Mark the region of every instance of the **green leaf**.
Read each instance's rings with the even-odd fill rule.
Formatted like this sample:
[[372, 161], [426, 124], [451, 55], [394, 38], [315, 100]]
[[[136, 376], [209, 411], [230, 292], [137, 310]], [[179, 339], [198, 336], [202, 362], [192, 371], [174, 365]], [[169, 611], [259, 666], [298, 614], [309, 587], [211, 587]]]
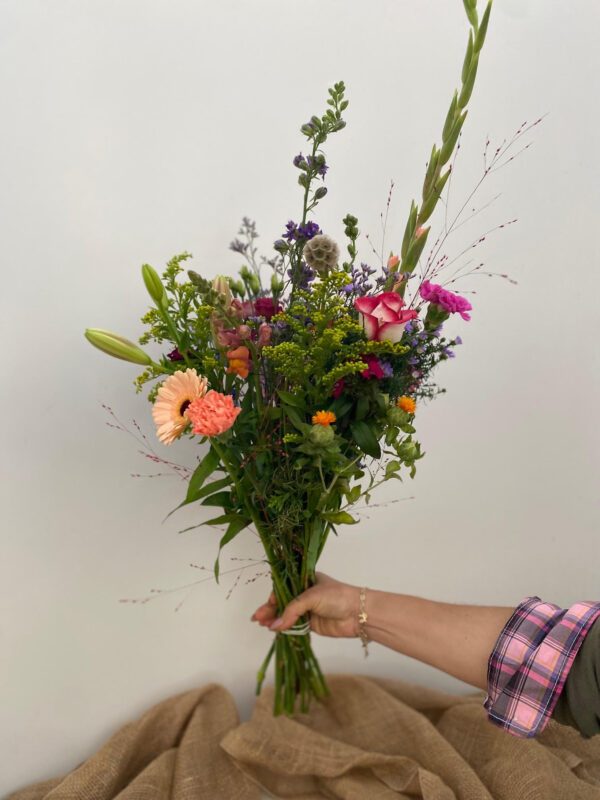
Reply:
[[322, 514], [323, 518], [332, 523], [337, 525], [342, 524], [355, 524], [359, 521], [351, 516], [348, 512], [344, 511], [340, 511], [336, 512], [327, 512]]
[[375, 458], [379, 458], [381, 454], [379, 443], [377, 437], [370, 426], [365, 421], [357, 421], [350, 424], [353, 437], [356, 443], [361, 450], [367, 454]]
[[282, 408], [284, 413], [296, 428], [302, 432], [304, 432], [304, 428], [306, 427], [306, 423], [301, 419], [296, 410], [291, 407], [287, 405], [283, 405]]
[[218, 466], [220, 462], [219, 457], [215, 450], [211, 447], [198, 466], [191, 477], [188, 485], [188, 489], [185, 502], [192, 502], [196, 498], [196, 494], [206, 480]]
[[240, 515], [233, 513], [226, 513], [206, 521], [202, 524], [215, 526], [232, 523], [236, 520], [240, 519]]
[[277, 393], [282, 401], [289, 406], [292, 406], [304, 410], [306, 407], [304, 399], [302, 396], [287, 391], [281, 390], [277, 390]]
[[236, 515], [227, 515], [235, 517], [231, 521], [225, 533], [220, 541], [218, 554], [215, 562], [214, 569], [215, 578], [217, 583], [219, 582], [219, 563], [220, 553], [223, 547], [231, 541], [241, 531], [251, 523], [244, 516]]
[[[219, 457], [214, 450], [210, 448], [192, 475], [189, 482], [186, 496], [184, 500], [167, 514], [166, 519], [176, 511], [184, 506], [194, 502], [210, 492], [202, 490], [203, 482], [219, 467], [220, 461]], [[220, 480], [213, 483], [213, 491], [229, 484], [230, 478], [225, 478], [222, 484]], [[214, 485], [220, 483], [220, 487]]]
[[388, 446], [392, 444], [396, 440], [398, 436], [398, 429], [395, 427], [389, 427], [386, 432], [385, 437], [385, 444]]
[[369, 398], [365, 395], [361, 395], [358, 399], [356, 406], [356, 410], [355, 417], [356, 420], [363, 420], [367, 415], [369, 410], [370, 404]]
[[339, 397], [332, 403], [330, 408], [336, 415], [338, 419], [345, 415], [353, 406], [353, 402], [350, 398]]
[[352, 504], [356, 503], [360, 497], [362, 493], [362, 488], [360, 485], [356, 485], [347, 493], [348, 503]]
[[229, 477], [224, 478], [220, 479], [204, 485], [204, 486], [196, 492], [195, 499], [197, 500], [219, 491], [220, 490], [232, 484]]
[[386, 466], [385, 475], [386, 479], [390, 477], [401, 469], [401, 464], [395, 460], [387, 462]]
[[226, 509], [231, 506], [231, 493], [228, 491], [220, 491], [222, 492], [217, 492], [207, 497], [202, 501], [201, 505], [206, 506], [220, 506]]

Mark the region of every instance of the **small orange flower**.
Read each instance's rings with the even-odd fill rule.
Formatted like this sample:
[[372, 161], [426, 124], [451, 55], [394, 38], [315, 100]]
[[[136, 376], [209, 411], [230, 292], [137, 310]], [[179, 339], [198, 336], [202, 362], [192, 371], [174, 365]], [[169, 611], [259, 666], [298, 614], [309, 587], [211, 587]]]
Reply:
[[321, 425], [327, 427], [332, 424], [336, 422], [336, 416], [334, 412], [328, 411], [320, 410], [313, 415], [312, 420], [313, 425]]
[[226, 371], [229, 374], [234, 374], [238, 375], [244, 379], [248, 377], [250, 370], [250, 353], [248, 348], [244, 346], [240, 346], [227, 352], [227, 356], [229, 360], [229, 365]]
[[414, 399], [410, 397], [406, 396], [401, 396], [396, 403], [397, 407], [409, 414], [414, 414], [416, 409], [416, 403]]

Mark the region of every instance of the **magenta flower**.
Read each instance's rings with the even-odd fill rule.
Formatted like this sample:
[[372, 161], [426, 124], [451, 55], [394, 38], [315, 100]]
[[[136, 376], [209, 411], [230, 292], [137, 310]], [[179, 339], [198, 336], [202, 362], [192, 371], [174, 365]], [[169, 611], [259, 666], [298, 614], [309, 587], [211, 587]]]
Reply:
[[281, 311], [282, 309], [281, 305], [275, 302], [272, 297], [263, 297], [256, 300], [254, 304], [255, 314], [259, 316], [264, 316], [267, 321], [270, 321], [273, 316]]
[[367, 368], [361, 372], [361, 376], [366, 379], [373, 377], [379, 380], [383, 379], [386, 375], [379, 359], [376, 355], [372, 354], [361, 355], [362, 360], [368, 364]]
[[420, 288], [420, 295], [425, 301], [439, 306], [449, 313], [459, 313], [464, 320], [469, 321], [471, 317], [467, 312], [472, 310], [472, 306], [465, 298], [445, 289], [441, 286], [436, 284], [432, 284], [428, 281], [424, 281]]
[[333, 387], [332, 396], [336, 399], [341, 396], [345, 388], [345, 380], [342, 378], [337, 381]]
[[369, 340], [399, 342], [402, 337], [405, 326], [408, 322], [418, 316], [416, 311], [404, 309], [404, 300], [395, 292], [384, 292], [374, 296], [367, 296], [356, 299], [354, 304], [362, 320], [365, 332]]

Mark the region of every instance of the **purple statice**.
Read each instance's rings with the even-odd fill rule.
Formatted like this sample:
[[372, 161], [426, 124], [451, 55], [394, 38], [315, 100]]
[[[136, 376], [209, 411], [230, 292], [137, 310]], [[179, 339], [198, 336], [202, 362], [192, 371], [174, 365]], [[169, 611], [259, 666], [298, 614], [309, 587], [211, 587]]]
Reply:
[[287, 274], [294, 282], [297, 287], [302, 290], [308, 289], [309, 285], [315, 278], [315, 272], [303, 261], [299, 272], [294, 273], [292, 269], [287, 270]]
[[455, 356], [454, 352], [447, 347], [446, 347], [442, 349], [442, 353], [445, 358], [454, 358]]
[[315, 235], [320, 235], [322, 232], [318, 224], [314, 222], [310, 221], [302, 225], [298, 226], [297, 233], [297, 239], [300, 240], [300, 239], [308, 241], [312, 239]]
[[246, 253], [247, 245], [240, 240], [236, 238], [229, 244], [229, 249], [235, 252], [239, 253], [243, 255]]
[[393, 376], [393, 368], [391, 364], [389, 362], [385, 361], [381, 361], [380, 364], [385, 377], [389, 378]]
[[361, 297], [366, 295], [373, 289], [373, 285], [370, 281], [370, 277], [377, 271], [363, 262], [358, 266], [354, 267], [350, 273], [351, 281], [342, 288], [342, 291], [348, 294], [354, 292], [357, 296]]
[[456, 336], [452, 343], [455, 345], [462, 345], [463, 343], [462, 339], [460, 336]]
[[283, 238], [290, 242], [295, 241], [297, 237], [297, 227], [296, 223], [291, 220], [286, 224], [286, 231], [282, 234]]
[[291, 220], [286, 225], [286, 230], [282, 236], [289, 242], [299, 242], [303, 243], [309, 241], [315, 236], [322, 233], [322, 232], [319, 226], [316, 222], [309, 221], [304, 224], [298, 225]]

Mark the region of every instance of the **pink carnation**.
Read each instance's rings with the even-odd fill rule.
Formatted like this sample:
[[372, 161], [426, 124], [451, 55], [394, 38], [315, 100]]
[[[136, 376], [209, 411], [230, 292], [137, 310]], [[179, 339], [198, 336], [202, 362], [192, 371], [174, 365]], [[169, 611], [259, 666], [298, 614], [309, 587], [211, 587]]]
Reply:
[[200, 435], [211, 437], [220, 435], [231, 428], [242, 409], [235, 406], [231, 395], [225, 395], [210, 389], [204, 397], [199, 397], [190, 404], [187, 409], [187, 417], [191, 420], [193, 432]]
[[471, 316], [466, 312], [472, 310], [472, 306], [465, 298], [445, 289], [441, 286], [436, 284], [432, 284], [428, 281], [424, 281], [420, 288], [420, 294], [423, 300], [439, 306], [446, 311], [450, 313], [459, 313], [464, 320], [469, 321]]

